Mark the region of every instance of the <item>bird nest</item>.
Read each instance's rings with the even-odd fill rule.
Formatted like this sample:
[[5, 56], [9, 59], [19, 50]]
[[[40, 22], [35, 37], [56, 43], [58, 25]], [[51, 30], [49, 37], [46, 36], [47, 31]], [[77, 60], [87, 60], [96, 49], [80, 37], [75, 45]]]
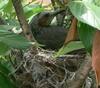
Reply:
[[[70, 87], [73, 85], [80, 85], [80, 88], [95, 88], [95, 81], [94, 72], [92, 70], [90, 71], [88, 76], [83, 80], [84, 82], [80, 82], [81, 80], [79, 81], [80, 76], [82, 80], [82, 77], [80, 74], [78, 78], [76, 81], [76, 74], [78, 74], [78, 70], [80, 69], [86, 55], [84, 54], [68, 54], [57, 58], [53, 58], [54, 51], [49, 51], [41, 49], [37, 49], [37, 51], [36, 52], [32, 52], [34, 51], [30, 49], [22, 54], [21, 53], [18, 49], [17, 51], [16, 58], [17, 61], [16, 68], [15, 76], [16, 74], [16, 81], [17, 79], [19, 86], [20, 84], [20, 88], [78, 88], [76, 87]], [[79, 84], [78, 84], [74, 82], [78, 82], [83, 84]], [[16, 52], [15, 49], [14, 52]], [[78, 53], [80, 51], [79, 49]]]

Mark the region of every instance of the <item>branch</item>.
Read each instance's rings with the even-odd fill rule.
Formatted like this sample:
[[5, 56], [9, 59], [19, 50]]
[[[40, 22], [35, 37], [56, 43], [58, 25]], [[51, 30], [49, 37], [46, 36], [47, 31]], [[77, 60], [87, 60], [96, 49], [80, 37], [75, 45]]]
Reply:
[[91, 57], [89, 56], [87, 56], [84, 61], [84, 62], [77, 72], [76, 73], [75, 78], [71, 81], [70, 82], [69, 84], [68, 82], [68, 88], [82, 88], [82, 86], [91, 68], [91, 62], [92, 64], [91, 59]]
[[97, 86], [99, 86], [98, 88], [100, 88], [100, 32], [99, 30], [96, 30], [93, 40], [92, 54], [92, 66], [95, 73]]
[[35, 40], [32, 34], [28, 24], [26, 20], [23, 8], [21, 2], [21, 0], [12, 0], [12, 2], [16, 12], [20, 25], [26, 38], [31, 41], [35, 41]]
[[70, 42], [71, 41], [75, 40], [77, 37], [77, 19], [74, 17], [72, 21], [72, 23], [66, 37], [64, 45], [65, 44], [66, 44]]

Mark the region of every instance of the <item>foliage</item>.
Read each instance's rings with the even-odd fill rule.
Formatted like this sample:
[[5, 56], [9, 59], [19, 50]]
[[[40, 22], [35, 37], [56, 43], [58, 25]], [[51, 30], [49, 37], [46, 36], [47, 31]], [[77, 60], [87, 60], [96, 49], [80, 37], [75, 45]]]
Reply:
[[92, 27], [86, 24], [79, 22], [78, 28], [78, 32], [80, 40], [82, 41], [87, 51], [91, 54], [92, 52], [91, 53], [92, 49], [92, 44], [95, 31], [96, 30]]
[[69, 43], [68, 44], [63, 46], [54, 56], [54, 57], [58, 57], [59, 55], [63, 55], [72, 51], [84, 48], [84, 46], [81, 41], [73, 41]]
[[[31, 41], [30, 43], [21, 33], [20, 35], [13, 33], [12, 29], [16, 27], [17, 29], [15, 30], [19, 30], [20, 26], [18, 20], [17, 20], [15, 11], [12, 4], [12, 0], [0, 0], [0, 16], [2, 19], [3, 17], [7, 25], [0, 25], [0, 58], [2, 54], [3, 58], [8, 52], [10, 49], [15, 48], [22, 49], [26, 49], [32, 45]], [[0, 88], [16, 88], [14, 81], [16, 80], [11, 80], [13, 79], [9, 77], [9, 74], [14, 70], [9, 70], [10, 68], [8, 67], [7, 69], [7, 64], [2, 64], [1, 62], [5, 62], [5, 60], [0, 60], [0, 84]], [[24, 0], [22, 3], [23, 3], [23, 7], [25, 14], [25, 15], [28, 21], [34, 14], [35, 14], [40, 12], [44, 10], [44, 8], [40, 5], [34, 5], [36, 4], [30, 5], [30, 4], [28, 5], [24, 4]], [[10, 64], [8, 61], [7, 62]], [[6, 57], [5, 59], [7, 59]]]
[[84, 22], [85, 23], [98, 29], [100, 29], [100, 21], [99, 23], [100, 19], [100, 10], [99, 12], [100, 8], [99, 6], [98, 8], [98, 6], [94, 4], [94, 2], [90, 0], [91, 1], [85, 0], [81, 0], [83, 1], [73, 1], [69, 3], [69, 7], [74, 16], [80, 21]]
[[36, 5], [38, 4], [34, 5], [29, 5], [24, 7], [24, 10], [26, 18], [29, 18], [35, 14], [40, 12], [44, 11], [44, 8], [40, 5]]
[[[81, 22], [79, 22], [78, 27], [78, 32], [80, 40], [82, 41], [86, 49], [90, 54], [92, 50], [92, 43], [95, 31], [96, 27], [98, 29], [100, 29], [100, 10], [99, 12], [100, 8], [100, 7], [95, 4], [94, 0], [88, 0], [90, 1], [86, 0], [73, 0], [75, 1], [70, 1], [68, 4], [69, 7], [72, 13], [78, 20], [79, 21], [81, 21]], [[100, 2], [98, 3], [99, 5], [100, 3]], [[84, 23], [81, 23], [82, 21]]]
[[[63, 46], [56, 55], [55, 57], [59, 56], [60, 55], [64, 54], [77, 49], [84, 48], [84, 45], [86, 49], [90, 54], [92, 50], [92, 43], [95, 31], [95, 29], [96, 29], [100, 30], [100, 1], [98, 0], [71, 0], [68, 4], [69, 7], [73, 15], [80, 21], [78, 25], [78, 31], [79, 37], [82, 42], [71, 42], [67, 45]], [[1, 16], [5, 19], [6, 19], [8, 25], [0, 25], [0, 55], [5, 55], [7, 51], [8, 51], [12, 48], [17, 48], [24, 49], [28, 48], [31, 44], [31, 42], [30, 42], [21, 35], [18, 35], [12, 32], [11, 30], [14, 26], [15, 27], [19, 28], [20, 26], [16, 18], [16, 14], [14, 9], [13, 8], [12, 1], [10, 0], [3, 0], [5, 1], [0, 0], [0, 12], [1, 12], [0, 16]], [[10, 79], [8, 75], [11, 71], [5, 67], [0, 62], [0, 87], [5, 88], [16, 88], [13, 82], [14, 81]], [[30, 20], [33, 15], [42, 11], [44, 11], [44, 8], [40, 5], [34, 5], [36, 4], [30, 5], [24, 5], [24, 2], [23, 4], [23, 8], [25, 12], [25, 15], [28, 20]], [[6, 82], [6, 86], [5, 84]]]
[[[5, 0], [7, 1], [3, 0], [5, 1], [0, 1], [1, 3], [0, 11], [3, 18], [4, 17], [6, 19], [6, 23], [10, 25], [9, 26], [7, 25], [0, 25], [0, 54], [5, 54], [9, 49], [14, 48], [18, 48], [23, 49], [27, 48], [32, 44], [27, 40], [26, 40], [24, 36], [15, 34], [16, 33], [10, 32], [12, 31], [11, 28], [12, 30], [15, 26], [17, 28], [16, 30], [20, 28], [20, 26], [16, 18], [16, 14], [12, 4], [12, 0]], [[34, 4], [30, 5], [31, 4], [27, 5], [24, 5], [24, 0], [23, 3], [24, 8], [23, 6], [23, 8], [27, 19], [31, 19], [31, 15], [32, 16], [35, 14], [40, 12], [44, 10], [44, 8], [40, 5], [36, 4], [38, 5]]]
[[[78, 23], [78, 34], [80, 39], [84, 45], [88, 53], [89, 52], [91, 55], [92, 48], [92, 44], [95, 31], [95, 29], [98, 29], [99, 31], [100, 27], [100, 10], [99, 12], [100, 8], [100, 2], [97, 0], [88, 0], [90, 1], [86, 0], [71, 0], [68, 4], [68, 8], [69, 6], [70, 10], [74, 16], [79, 20], [77, 21], [82, 21]], [[58, 56], [63, 53], [64, 54], [68, 52], [70, 50], [68, 49], [66, 51], [66, 47], [67, 49], [69, 45], [69, 44], [65, 46], [60, 49], [57, 55]], [[75, 48], [71, 48], [72, 51], [72, 49], [75, 50]], [[76, 48], [77, 50], [77, 47]]]
[[9, 49], [13, 48], [17, 48], [24, 49], [30, 46], [32, 44], [26, 39], [25, 38], [25, 37], [14, 33], [8, 30], [11, 28], [13, 28], [13, 26], [4, 25], [0, 25], [0, 54], [5, 54], [5, 51], [6, 53]]
[[11, 72], [5, 65], [0, 62], [0, 88], [17, 88], [15, 84], [14, 85], [14, 80], [12, 80], [9, 76], [9, 75]]
[[[12, 4], [12, 0], [3, 0], [5, 1], [1, 1], [0, 5], [0, 9], [1, 15], [5, 18], [10, 20], [11, 19], [15, 19], [16, 15], [15, 11]], [[44, 9], [41, 5], [35, 4], [31, 4], [25, 5], [24, 2], [26, 1], [21, 2], [23, 3], [23, 8], [27, 19], [28, 18], [32, 16], [34, 16], [32, 15], [40, 12], [44, 10]]]

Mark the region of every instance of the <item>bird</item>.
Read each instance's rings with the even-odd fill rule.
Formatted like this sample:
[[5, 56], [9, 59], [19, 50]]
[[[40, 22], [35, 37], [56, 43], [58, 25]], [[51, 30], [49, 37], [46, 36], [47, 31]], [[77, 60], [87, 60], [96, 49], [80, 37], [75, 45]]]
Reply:
[[64, 11], [65, 10], [59, 10], [55, 12], [46, 12], [48, 11], [39, 13], [33, 17], [29, 24], [31, 30], [34, 37], [38, 43], [43, 45], [45, 46], [41, 46], [45, 49], [49, 49], [56, 50], [60, 48], [61, 48], [61, 47], [63, 44], [65, 40], [67, 33], [67, 29], [61, 26], [55, 25], [51, 25], [50, 26], [51, 22], [56, 15]]

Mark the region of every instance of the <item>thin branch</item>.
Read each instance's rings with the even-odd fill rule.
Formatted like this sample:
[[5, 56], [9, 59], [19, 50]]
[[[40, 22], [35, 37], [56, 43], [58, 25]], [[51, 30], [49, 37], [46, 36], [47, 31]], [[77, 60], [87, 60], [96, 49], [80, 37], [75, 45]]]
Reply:
[[65, 44], [64, 42], [65, 45], [71, 41], [75, 40], [77, 37], [77, 19], [74, 17], [72, 21], [72, 23], [69, 30], [65, 40]]
[[90, 70], [92, 66], [91, 67], [92, 61], [90, 56], [86, 56], [86, 57], [83, 64], [82, 65], [76, 73], [75, 78], [71, 81], [68, 83], [68, 88], [82, 88], [82, 86]]
[[23, 30], [23, 32], [26, 38], [31, 41], [35, 41], [35, 40], [32, 34], [28, 24], [26, 20], [23, 8], [21, 2], [21, 0], [12, 0], [13, 5], [15, 9], [19, 22]]

